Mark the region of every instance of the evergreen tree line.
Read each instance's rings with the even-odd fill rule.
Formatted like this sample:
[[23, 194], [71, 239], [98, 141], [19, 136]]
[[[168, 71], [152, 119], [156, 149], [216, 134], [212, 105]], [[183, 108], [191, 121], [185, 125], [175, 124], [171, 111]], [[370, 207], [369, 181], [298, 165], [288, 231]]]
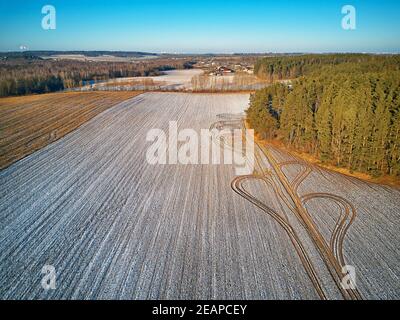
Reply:
[[324, 66], [338, 66], [346, 63], [359, 64], [359, 68], [368, 72], [372, 71], [393, 70], [394, 67], [398, 71], [400, 67], [400, 55], [382, 55], [360, 54], [307, 54], [305, 55], [272, 57], [268, 57], [260, 59], [255, 63], [254, 72], [258, 77], [268, 80], [272, 82], [276, 80], [293, 79], [302, 76], [304, 76], [319, 72], [320, 68]]
[[[247, 111], [247, 118], [250, 125], [265, 139], [279, 139], [295, 149], [313, 154], [324, 162], [333, 164], [353, 171], [364, 172], [374, 176], [385, 174], [400, 177], [400, 76], [398, 55], [389, 63], [384, 56], [381, 61], [374, 56], [366, 63], [346, 62], [342, 64], [320, 66], [319, 71], [292, 81], [291, 85], [276, 83], [251, 95], [250, 107]], [[393, 68], [385, 68], [391, 63]]]
[[95, 62], [64, 60], [46, 60], [35, 57], [20, 57], [14, 58], [5, 57], [0, 60], [0, 97], [16, 95], [23, 95], [27, 94], [52, 92], [83, 85], [87, 81], [91, 80], [98, 81], [122, 77], [153, 76], [160, 75], [163, 71], [175, 69], [190, 68], [193, 64], [189, 61], [164, 59], [144, 61], [135, 63], [129, 62]]

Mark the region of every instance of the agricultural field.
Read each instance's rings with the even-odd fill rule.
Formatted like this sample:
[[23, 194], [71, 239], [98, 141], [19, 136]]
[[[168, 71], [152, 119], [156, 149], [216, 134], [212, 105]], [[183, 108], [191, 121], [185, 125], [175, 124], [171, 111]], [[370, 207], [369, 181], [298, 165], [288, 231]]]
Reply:
[[160, 58], [156, 55], [146, 55], [134, 57], [130, 56], [122, 57], [124, 56], [116, 56], [108, 54], [101, 55], [97, 56], [89, 56], [82, 54], [55, 54], [57, 55], [42, 56], [43, 59], [64, 60], [88, 61], [95, 62], [128, 62]]
[[191, 81], [193, 77], [203, 74], [203, 71], [199, 69], [189, 69], [185, 70], [175, 70], [163, 71], [164, 74], [159, 76], [137, 77], [119, 78], [113, 79], [95, 84], [91, 87], [98, 90], [111, 90], [109, 89], [122, 90], [142, 89], [149, 90], [188, 90], [192, 89]]
[[251, 74], [241, 73], [240, 72], [229, 75], [201, 75], [197, 75], [192, 78], [191, 85], [191, 89], [195, 92], [218, 92], [241, 91], [252, 91], [264, 88], [270, 86], [270, 84], [268, 81], [260, 79], [255, 76]]
[[265, 80], [259, 79], [256, 76], [239, 72], [225, 75], [214, 75], [204, 74], [204, 71], [200, 69], [188, 69], [186, 70], [177, 70], [163, 71], [164, 75], [143, 77], [133, 77], [115, 78], [73, 89], [75, 91], [122, 91], [129, 90], [156, 91], [171, 91], [194, 92], [229, 92], [252, 91], [270, 86], [269, 82]]
[[140, 92], [89, 92], [85, 93], [59, 93], [18, 97], [0, 98], [0, 169], [6, 167], [14, 162], [55, 141], [74, 130], [87, 121], [114, 105], [120, 102], [140, 94]]
[[[150, 129], [157, 128], [168, 132], [169, 121], [177, 121], [178, 129], [191, 128], [195, 130], [241, 126], [243, 112], [248, 106], [249, 94], [144, 93], [105, 109], [70, 133], [0, 171], [0, 299], [11, 299], [293, 299], [400, 299], [399, 233], [398, 228], [400, 213], [399, 190], [368, 183], [314, 166], [288, 153], [266, 144], [256, 143], [256, 165], [253, 175], [237, 176], [233, 165], [219, 164], [179, 164], [151, 165], [146, 160], [146, 151], [151, 144], [145, 138]], [[43, 265], [53, 265], [57, 273], [57, 286], [55, 290], [44, 291], [40, 284]], [[344, 290], [340, 284], [344, 264], [353, 266], [356, 273], [356, 289]]]

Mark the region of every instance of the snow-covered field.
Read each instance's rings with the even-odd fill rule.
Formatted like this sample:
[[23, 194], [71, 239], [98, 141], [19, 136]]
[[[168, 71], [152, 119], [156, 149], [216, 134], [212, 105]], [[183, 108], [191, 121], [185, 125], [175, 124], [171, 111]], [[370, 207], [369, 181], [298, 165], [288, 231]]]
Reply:
[[110, 82], [117, 84], [120, 83], [126, 83], [130, 81], [140, 82], [141, 80], [152, 79], [156, 85], [160, 87], [160, 89], [179, 90], [191, 89], [191, 80], [194, 76], [199, 75], [203, 73], [203, 71], [199, 69], [187, 69], [183, 70], [176, 70], [164, 71], [165, 74], [160, 76], [140, 77], [130, 77], [111, 79], [109, 81], [98, 83], [93, 85], [94, 88], [100, 88]]
[[[400, 234], [398, 230], [400, 213], [399, 192], [393, 189], [369, 184], [310, 166], [272, 147], [257, 148], [258, 165], [256, 175], [237, 179], [233, 165], [151, 165], [146, 162], [146, 150], [152, 144], [145, 140], [149, 129], [157, 128], [167, 131], [169, 121], [177, 121], [179, 129], [208, 129], [214, 123], [243, 112], [247, 107], [249, 96], [244, 94], [218, 94], [146, 93], [121, 103], [100, 114], [71, 133], [0, 172], [0, 299], [38, 298], [93, 299], [100, 298], [139, 299], [319, 299], [322, 294], [331, 299], [341, 299], [343, 295], [328, 270], [327, 257], [335, 265], [335, 259], [355, 267], [358, 293], [365, 299], [400, 298]], [[41, 285], [43, 265], [53, 265], [56, 272], [56, 289], [45, 291]], [[310, 215], [316, 229], [301, 221], [306, 213]], [[326, 257], [320, 257], [319, 246], [326, 250]], [[351, 220], [353, 206], [356, 211], [355, 219]], [[296, 248], [293, 240], [297, 235], [299, 241]], [[296, 251], [300, 246], [307, 254]], [[310, 234], [318, 236], [313, 240]]]
[[91, 56], [87, 56], [82, 54], [60, 54], [58, 55], [44, 56], [40, 58], [46, 59], [67, 60], [85, 61], [104, 62], [128, 62], [146, 60], [159, 58], [158, 57], [157, 55], [147, 55], [136, 57], [121, 57], [110, 55]]

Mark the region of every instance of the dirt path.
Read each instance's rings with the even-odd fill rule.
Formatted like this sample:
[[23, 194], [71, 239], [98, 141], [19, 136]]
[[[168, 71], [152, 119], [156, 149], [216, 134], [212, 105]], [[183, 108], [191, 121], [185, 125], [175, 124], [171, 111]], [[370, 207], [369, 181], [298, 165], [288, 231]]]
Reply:
[[[343, 299], [354, 299], [358, 300], [363, 298], [362, 293], [357, 287], [355, 281], [350, 280], [346, 283], [355, 288], [343, 288], [342, 280], [346, 274], [342, 268], [347, 265], [344, 250], [346, 236], [351, 227], [357, 220], [357, 214], [356, 205], [344, 197], [334, 193], [322, 192], [311, 192], [303, 194], [299, 192], [300, 185], [305, 184], [308, 191], [313, 188], [306, 180], [310, 175], [317, 176], [327, 181], [334, 190], [336, 186], [328, 175], [332, 174], [322, 169], [279, 149], [274, 146], [258, 143], [256, 148], [258, 162], [256, 169], [253, 175], [242, 177], [236, 177], [232, 182], [232, 189], [237, 193], [261, 209], [279, 223], [289, 236], [291, 240], [316, 291], [322, 299], [330, 298], [321, 282], [321, 272], [309, 257], [309, 248], [303, 243], [305, 237], [311, 239], [313, 245], [317, 250], [328, 271], [337, 290], [341, 295]], [[338, 218], [331, 227], [332, 231], [329, 237], [323, 235], [310, 213], [307, 203], [313, 201], [315, 205], [322, 201], [327, 201], [336, 205]], [[288, 217], [284, 210], [276, 211], [271, 207], [246, 190], [243, 182], [251, 179], [265, 182], [265, 194], [269, 194], [271, 188], [275, 191], [275, 196], [279, 198], [281, 205], [285, 206], [292, 217]], [[381, 189], [382, 194], [388, 188], [383, 186], [381, 188], [338, 174], [337, 176], [354, 184], [369, 189]], [[303, 231], [296, 232], [296, 227], [290, 223], [295, 219], [302, 227]], [[265, 157], [269, 164], [266, 169], [259, 157]], [[292, 171], [291, 178], [282, 170], [287, 167], [287, 172]], [[394, 212], [395, 220], [399, 218], [400, 210]], [[358, 278], [362, 278], [363, 274], [358, 273]], [[293, 171], [293, 166], [301, 169]], [[365, 263], [367, 268], [369, 264], [366, 259]], [[389, 191], [396, 194], [395, 190]]]

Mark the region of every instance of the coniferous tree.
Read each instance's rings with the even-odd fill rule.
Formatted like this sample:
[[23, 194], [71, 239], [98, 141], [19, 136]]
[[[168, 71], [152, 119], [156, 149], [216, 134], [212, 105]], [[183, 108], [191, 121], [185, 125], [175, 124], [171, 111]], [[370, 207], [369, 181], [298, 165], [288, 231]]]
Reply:
[[304, 75], [293, 81], [290, 87], [282, 84], [274, 84], [254, 94], [248, 112], [248, 119], [258, 133], [263, 132], [270, 138], [276, 137], [292, 147], [318, 155], [323, 162], [330, 162], [349, 169], [368, 173], [375, 176], [385, 174], [400, 177], [400, 56], [340, 55], [313, 55], [309, 56], [266, 59], [259, 60], [256, 70], [260, 73], [267, 71], [268, 77], [274, 79]]

